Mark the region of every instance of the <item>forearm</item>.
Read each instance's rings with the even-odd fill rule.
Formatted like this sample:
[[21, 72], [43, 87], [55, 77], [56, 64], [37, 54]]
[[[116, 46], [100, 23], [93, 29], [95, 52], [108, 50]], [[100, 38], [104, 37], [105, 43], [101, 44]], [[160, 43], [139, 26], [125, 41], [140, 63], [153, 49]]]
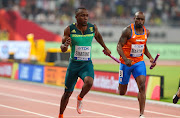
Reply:
[[120, 44], [118, 44], [117, 46], [117, 50], [118, 54], [123, 58], [124, 62], [127, 58], [124, 53], [122, 49], [122, 45]]
[[152, 57], [148, 50], [148, 48], [146, 46], [144, 54], [150, 59], [152, 59]]
[[103, 40], [101, 35], [100, 34], [97, 38], [96, 36], [96, 40], [105, 50], [107, 48]]

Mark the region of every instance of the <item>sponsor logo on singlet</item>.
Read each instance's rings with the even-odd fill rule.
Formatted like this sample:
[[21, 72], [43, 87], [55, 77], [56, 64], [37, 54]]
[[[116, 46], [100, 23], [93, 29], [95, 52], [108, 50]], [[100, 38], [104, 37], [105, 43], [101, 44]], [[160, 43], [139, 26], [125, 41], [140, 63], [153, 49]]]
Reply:
[[91, 46], [75, 46], [75, 50], [74, 57], [75, 60], [90, 60], [90, 56]]

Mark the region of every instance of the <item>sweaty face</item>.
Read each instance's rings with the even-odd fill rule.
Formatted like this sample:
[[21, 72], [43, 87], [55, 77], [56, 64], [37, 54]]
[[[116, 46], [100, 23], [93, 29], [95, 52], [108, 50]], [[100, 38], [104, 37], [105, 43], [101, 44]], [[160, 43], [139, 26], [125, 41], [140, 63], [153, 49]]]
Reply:
[[85, 9], [81, 9], [76, 13], [76, 17], [77, 23], [83, 25], [81, 26], [86, 26], [88, 21], [88, 11]]
[[145, 16], [142, 14], [136, 14], [134, 20], [135, 18], [135, 26], [138, 28], [142, 28], [144, 24], [145, 20]]

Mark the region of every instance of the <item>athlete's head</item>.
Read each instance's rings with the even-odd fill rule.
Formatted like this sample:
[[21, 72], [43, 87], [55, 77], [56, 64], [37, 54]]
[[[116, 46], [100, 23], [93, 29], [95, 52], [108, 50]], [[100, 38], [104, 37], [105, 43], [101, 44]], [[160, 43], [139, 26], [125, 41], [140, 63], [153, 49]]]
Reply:
[[88, 21], [88, 10], [85, 8], [78, 8], [75, 12], [75, 17], [77, 21], [77, 23], [83, 25], [81, 26], [86, 26]]
[[136, 12], [134, 18], [135, 23], [135, 27], [140, 28], [142, 28], [144, 24], [145, 20], [145, 16], [143, 12], [139, 11], [140, 12]]

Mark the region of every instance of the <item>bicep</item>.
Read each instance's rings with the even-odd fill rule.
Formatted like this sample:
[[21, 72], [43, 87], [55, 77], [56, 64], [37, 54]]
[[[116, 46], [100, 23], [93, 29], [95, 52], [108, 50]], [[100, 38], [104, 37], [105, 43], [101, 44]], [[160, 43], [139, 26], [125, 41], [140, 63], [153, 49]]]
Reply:
[[64, 34], [62, 40], [63, 45], [70, 36], [70, 27], [68, 27], [64, 30]]
[[129, 32], [127, 28], [123, 30], [120, 38], [118, 43], [122, 45], [123, 46], [126, 44], [129, 37]]
[[100, 34], [96, 25], [94, 25], [95, 32], [95, 36], [94, 36], [96, 40], [100, 37], [101, 37], [101, 34]]
[[119, 42], [123, 47], [127, 42], [127, 37], [122, 35], [120, 38]]
[[146, 43], [145, 45], [145, 51], [147, 48]]
[[148, 51], [147, 45], [145, 45], [145, 53], [149, 52]]
[[150, 32], [147, 28], [147, 38], [148, 36], [149, 38]]

